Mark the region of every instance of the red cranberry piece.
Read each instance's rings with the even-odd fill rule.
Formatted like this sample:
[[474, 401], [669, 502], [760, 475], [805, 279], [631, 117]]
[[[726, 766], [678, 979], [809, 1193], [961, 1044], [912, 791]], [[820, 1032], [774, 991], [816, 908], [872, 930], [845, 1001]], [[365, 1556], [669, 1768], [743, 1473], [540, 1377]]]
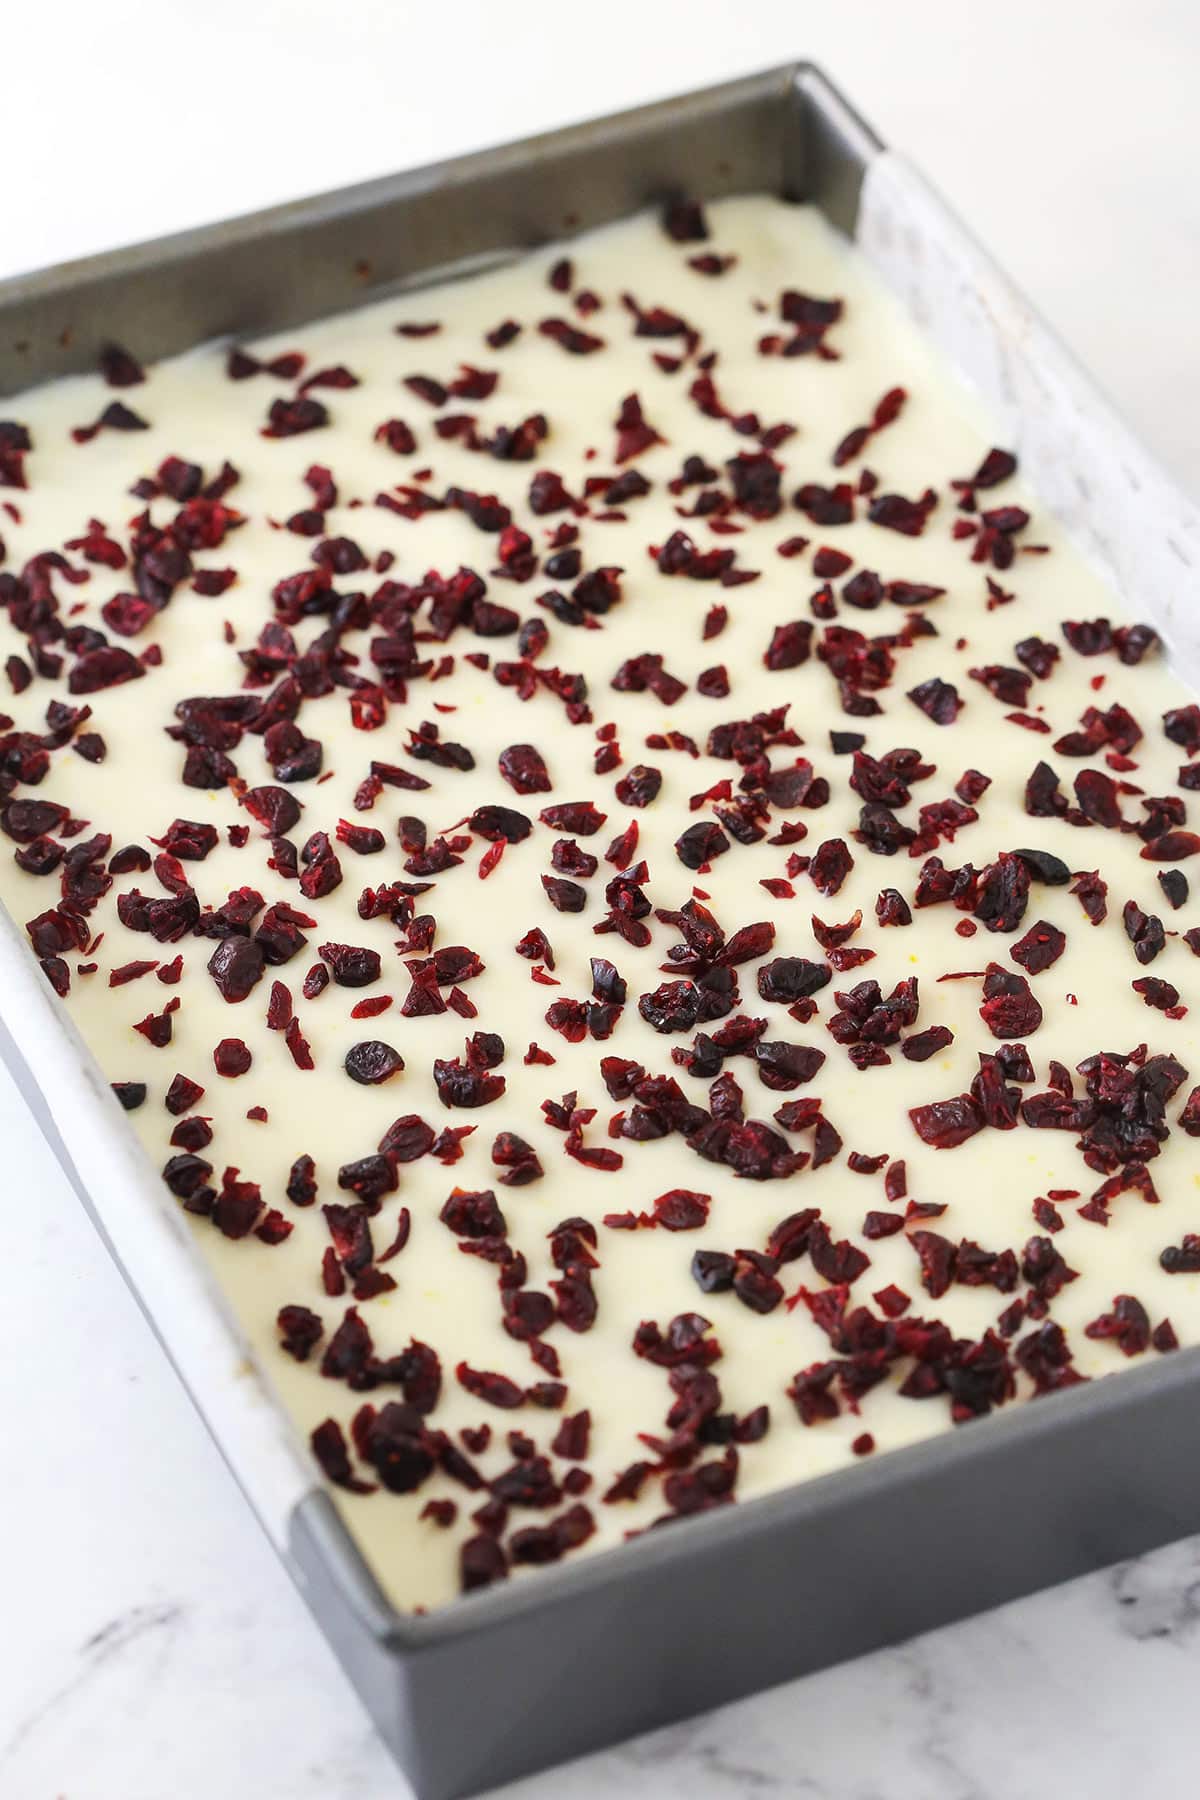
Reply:
[[590, 801], [561, 803], [543, 808], [539, 815], [541, 822], [553, 828], [581, 836], [593, 836], [604, 823], [607, 815], [600, 813]]
[[1146, 1005], [1161, 1011], [1174, 1013], [1174, 1009], [1179, 1008], [1180, 997], [1178, 989], [1168, 982], [1154, 977], [1146, 977], [1132, 981], [1132, 990], [1141, 995]]
[[475, 809], [468, 821], [471, 830], [491, 842], [502, 841], [509, 843], [518, 843], [527, 838], [532, 830], [532, 821], [523, 813], [503, 806], [488, 804]]
[[237, 935], [222, 939], [206, 966], [223, 998], [230, 1003], [243, 1002], [262, 977], [265, 959], [261, 946], [252, 939]]
[[932, 677], [908, 693], [908, 698], [935, 723], [943, 726], [953, 724], [963, 704], [954, 686], [936, 677]]
[[373, 1154], [343, 1165], [338, 1171], [338, 1186], [357, 1195], [362, 1201], [369, 1202], [377, 1200], [385, 1193], [393, 1191], [397, 1185], [396, 1171], [391, 1161], [382, 1154]]
[[542, 1178], [544, 1171], [535, 1150], [523, 1139], [513, 1132], [501, 1132], [494, 1139], [491, 1152], [493, 1163], [508, 1171], [499, 1178], [504, 1185], [523, 1186]]
[[430, 1126], [417, 1115], [404, 1115], [393, 1122], [381, 1140], [379, 1148], [382, 1153], [401, 1163], [411, 1162], [432, 1150], [435, 1142], [435, 1134]]
[[1182, 747], [1189, 757], [1200, 751], [1200, 705], [1193, 703], [1165, 712], [1162, 719], [1164, 734], [1170, 741]]
[[1070, 883], [1071, 874], [1067, 866], [1061, 859], [1046, 851], [1029, 849], [1016, 849], [1011, 853], [1023, 862], [1032, 878], [1047, 885], [1066, 885]]
[[329, 421], [328, 410], [321, 402], [306, 396], [298, 396], [290, 400], [278, 398], [269, 407], [267, 426], [262, 429], [262, 436], [270, 438], [283, 438], [297, 435], [326, 426]]
[[791, 1045], [781, 1042], [760, 1042], [754, 1046], [753, 1052], [763, 1084], [774, 1091], [788, 1091], [812, 1079], [825, 1062], [825, 1053], [814, 1046]]
[[586, 890], [576, 882], [562, 878], [543, 875], [541, 881], [547, 897], [556, 911], [568, 913], [579, 913], [585, 909], [587, 900]]
[[1159, 1258], [1160, 1265], [1167, 1274], [1200, 1272], [1200, 1236], [1192, 1233], [1185, 1233], [1181, 1246], [1169, 1246], [1162, 1251]]
[[1039, 920], [1018, 942], [1010, 947], [1009, 955], [1030, 974], [1041, 973], [1059, 959], [1066, 946], [1066, 935], [1056, 926]]
[[509, 1410], [523, 1406], [525, 1398], [525, 1390], [509, 1378], [498, 1373], [472, 1369], [465, 1361], [458, 1364], [455, 1371], [459, 1384], [474, 1397], [502, 1409]]
[[549, 792], [552, 786], [543, 758], [533, 746], [526, 744], [511, 745], [500, 753], [499, 764], [500, 772], [518, 794]]
[[433, 1471], [434, 1457], [418, 1411], [411, 1405], [392, 1402], [368, 1417], [360, 1434], [356, 1428], [360, 1451], [376, 1470], [384, 1487], [392, 1493], [408, 1493], [418, 1489]]
[[1081, 811], [1091, 822], [1113, 829], [1119, 829], [1122, 820], [1116, 783], [1101, 771], [1084, 768], [1075, 778], [1075, 792]]
[[280, 1336], [280, 1348], [300, 1362], [306, 1362], [323, 1335], [324, 1327], [320, 1317], [310, 1309], [301, 1305], [287, 1305], [280, 1309], [276, 1321]]
[[1012, 931], [1019, 925], [1025, 913], [1030, 885], [1030, 872], [1023, 859], [1002, 851], [997, 861], [980, 872], [976, 886], [975, 917], [985, 924], [990, 931]]
[[232, 1078], [244, 1074], [251, 1066], [253, 1058], [250, 1051], [242, 1040], [229, 1038], [220, 1041], [213, 1052], [213, 1061], [219, 1075]]
[[314, 1178], [315, 1164], [309, 1155], [301, 1155], [292, 1163], [285, 1192], [288, 1198], [295, 1205], [304, 1207], [313, 1205], [317, 1194], [317, 1184]]
[[1071, 889], [1072, 894], [1078, 897], [1086, 915], [1093, 925], [1100, 925], [1107, 916], [1107, 884], [1099, 875], [1097, 871], [1079, 873]]
[[335, 982], [343, 987], [360, 988], [379, 980], [381, 973], [381, 959], [378, 952], [372, 949], [333, 943], [319, 945], [319, 953], [330, 969]]
[[719, 825], [711, 821], [702, 821], [687, 828], [675, 842], [675, 849], [680, 861], [689, 869], [698, 870], [729, 849], [729, 839]]
[[605, 347], [605, 340], [571, 325], [568, 321], [558, 318], [548, 318], [539, 322], [538, 331], [555, 342], [564, 350], [577, 355], [587, 355]]
[[162, 1173], [165, 1184], [176, 1197], [186, 1201], [195, 1199], [212, 1173], [212, 1165], [195, 1154], [187, 1153], [170, 1158], [165, 1164]]
[[883, 888], [876, 899], [876, 915], [878, 923], [882, 926], [906, 926], [912, 923], [912, 913], [907, 901], [895, 888]]
[[404, 1060], [393, 1047], [378, 1040], [365, 1040], [352, 1046], [344, 1058], [344, 1066], [351, 1079], [360, 1085], [380, 1085], [404, 1069]]
[[930, 489], [915, 502], [897, 494], [885, 494], [872, 499], [868, 508], [868, 516], [871, 522], [907, 536], [919, 536], [923, 532], [928, 515], [936, 503], [936, 497]]
[[449, 1107], [476, 1108], [490, 1103], [501, 1096], [506, 1089], [505, 1077], [487, 1073], [474, 1067], [466, 1066], [457, 1058], [452, 1060], [435, 1060], [433, 1067], [434, 1080], [440, 1100]]
[[504, 1551], [494, 1537], [481, 1533], [463, 1542], [460, 1552], [460, 1583], [463, 1592], [472, 1592], [506, 1578], [508, 1571], [508, 1562]]
[[175, 1116], [185, 1113], [195, 1106], [205, 1091], [203, 1087], [181, 1074], [176, 1074], [167, 1091], [164, 1102], [168, 1112]]
[[807, 662], [811, 653], [813, 626], [810, 621], [797, 620], [776, 626], [764, 658], [765, 666], [772, 671], [780, 671], [795, 668]]
[[1144, 913], [1133, 901], [1127, 901], [1123, 909], [1122, 918], [1126, 934], [1134, 948], [1134, 952], [1138, 962], [1146, 966], [1156, 958], [1165, 945], [1165, 929], [1157, 916]]
[[284, 836], [300, 820], [301, 804], [284, 787], [264, 786], [247, 790], [243, 798], [243, 805], [264, 828], [269, 836]]
[[1172, 908], [1176, 910], [1185, 904], [1189, 896], [1189, 884], [1186, 875], [1177, 868], [1163, 871], [1159, 871], [1157, 877], [1165, 897]]
[[14, 851], [14, 861], [26, 873], [39, 876], [50, 874], [62, 861], [65, 853], [63, 845], [48, 837], [38, 837]]
[[306, 999], [313, 1000], [330, 984], [330, 973], [323, 963], [316, 963], [307, 973], [304, 979], [302, 991]]
[[836, 838], [827, 841], [820, 846], [810, 861], [808, 873], [818, 891], [828, 896], [836, 895], [854, 865], [853, 857], [843, 839]]
[[761, 999], [787, 1004], [816, 993], [831, 980], [831, 971], [827, 964], [794, 957], [779, 957], [760, 968], [757, 974], [757, 986]]
[[176, 818], [168, 827], [163, 837], [150, 840], [161, 849], [183, 860], [203, 861], [218, 844], [218, 833], [213, 825]]
[[923, 1063], [953, 1041], [954, 1034], [947, 1026], [935, 1025], [907, 1037], [901, 1044], [901, 1051], [907, 1060]]
[[1025, 791], [1025, 810], [1032, 817], [1059, 817], [1067, 812], [1067, 801], [1060, 788], [1058, 777], [1053, 769], [1044, 762], [1038, 762], [1027, 781]]
[[1102, 653], [1112, 648], [1113, 642], [1111, 623], [1105, 617], [1091, 621], [1064, 621], [1062, 625], [1063, 634], [1070, 646], [1080, 655], [1091, 656]]
[[923, 1141], [938, 1149], [953, 1148], [965, 1141], [984, 1127], [983, 1112], [970, 1094], [961, 1094], [945, 1101], [935, 1102], [910, 1109], [909, 1116], [918, 1134]]
[[652, 803], [661, 789], [663, 777], [661, 771], [649, 765], [636, 764], [617, 782], [615, 791], [618, 799], [625, 805], [636, 808], [642, 808]]
[[698, 1250], [693, 1255], [691, 1266], [692, 1276], [703, 1293], [729, 1292], [733, 1287], [737, 1265], [734, 1256], [722, 1252]]
[[69, 817], [68, 809], [53, 802], [37, 800], [12, 800], [0, 810], [0, 829], [17, 842], [24, 844], [61, 828]]
[[701, 202], [683, 198], [675, 198], [665, 206], [661, 218], [662, 228], [667, 236], [677, 243], [685, 243], [708, 240], [709, 235], [708, 225]]
[[1134, 1296], [1119, 1295], [1114, 1298], [1112, 1312], [1099, 1316], [1085, 1327], [1085, 1335], [1092, 1339], [1113, 1339], [1126, 1357], [1142, 1353], [1149, 1347], [1151, 1340], [1150, 1320], [1143, 1306]]
[[1025, 1038], [1037, 1030], [1042, 1021], [1042, 1009], [1024, 977], [1014, 975], [995, 964], [989, 964], [983, 987], [984, 1000], [980, 1010], [980, 1015], [994, 1036], [1003, 1039]]

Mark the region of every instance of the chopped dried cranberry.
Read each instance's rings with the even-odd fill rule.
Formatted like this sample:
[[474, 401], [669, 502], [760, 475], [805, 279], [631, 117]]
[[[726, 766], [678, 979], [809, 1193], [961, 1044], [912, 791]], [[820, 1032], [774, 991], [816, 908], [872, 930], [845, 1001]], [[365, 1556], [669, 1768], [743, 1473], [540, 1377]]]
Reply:
[[809, 621], [795, 620], [776, 627], [763, 659], [766, 667], [773, 671], [791, 670], [807, 662], [811, 653], [813, 626]]
[[943, 726], [953, 724], [963, 704], [954, 686], [936, 677], [932, 677], [909, 692], [908, 698], [935, 723]]
[[1096, 871], [1078, 874], [1071, 889], [1072, 894], [1079, 898], [1082, 907], [1091, 924], [1100, 925], [1107, 916], [1107, 884]]
[[921, 1140], [937, 1149], [954, 1148], [965, 1141], [984, 1127], [983, 1112], [970, 1094], [961, 1094], [948, 1100], [930, 1103], [910, 1109], [909, 1116]]
[[980, 1015], [994, 1036], [1003, 1039], [1025, 1038], [1037, 1030], [1042, 1021], [1043, 1012], [1024, 977], [1014, 975], [995, 964], [989, 964], [983, 984], [983, 1003], [980, 1008]]
[[552, 785], [544, 762], [539, 752], [533, 746], [526, 744], [511, 745], [500, 753], [499, 764], [500, 772], [518, 794], [549, 792]]
[[461, 1108], [476, 1108], [491, 1103], [504, 1093], [506, 1085], [505, 1076], [492, 1074], [457, 1058], [450, 1060], [436, 1059], [433, 1065], [434, 1082], [443, 1105]]
[[587, 355], [605, 347], [605, 340], [571, 325], [567, 320], [551, 317], [539, 322], [538, 331], [555, 342], [564, 350], [577, 355]]
[[404, 1068], [403, 1058], [393, 1047], [378, 1040], [366, 1040], [352, 1046], [345, 1056], [344, 1067], [352, 1080], [362, 1085], [378, 1085], [389, 1080]]
[[263, 977], [264, 956], [262, 947], [254, 939], [241, 936], [229, 936], [220, 941], [209, 959], [209, 972], [222, 999], [231, 1003], [243, 1002]]
[[1143, 999], [1147, 1006], [1178, 1016], [1176, 1012], [1180, 1002], [1179, 990], [1171, 983], [1154, 977], [1148, 977], [1132, 981], [1132, 987]]
[[821, 893], [831, 897], [839, 891], [854, 864], [854, 860], [844, 840], [836, 838], [821, 844], [810, 861], [808, 871], [810, 878]]
[[460, 1385], [474, 1397], [502, 1409], [509, 1410], [522, 1406], [525, 1400], [525, 1391], [509, 1378], [498, 1373], [474, 1370], [464, 1360], [456, 1366], [455, 1375]]
[[1165, 945], [1165, 930], [1160, 919], [1154, 915], [1144, 913], [1132, 900], [1125, 903], [1122, 915], [1125, 932], [1133, 946], [1137, 961], [1145, 966], [1156, 958]]
[[247, 1072], [252, 1063], [252, 1054], [241, 1039], [221, 1039], [213, 1053], [213, 1060], [218, 1074], [228, 1077], [236, 1077]]
[[689, 869], [700, 870], [715, 858], [725, 853], [729, 848], [729, 839], [719, 825], [711, 821], [703, 821], [687, 828], [675, 842], [675, 849], [680, 861]]
[[301, 1305], [287, 1305], [280, 1309], [276, 1321], [280, 1336], [280, 1347], [299, 1362], [306, 1362], [323, 1335], [324, 1327], [320, 1317], [310, 1309]]
[[523, 841], [532, 832], [532, 821], [524, 814], [511, 808], [490, 804], [479, 807], [472, 813], [468, 822], [472, 831], [490, 841], [502, 840], [512, 844]]
[[1066, 936], [1057, 926], [1040, 920], [1029, 929], [1019, 941], [1010, 947], [1009, 954], [1030, 974], [1040, 973], [1057, 961], [1066, 947]]
[[379, 979], [381, 974], [381, 959], [378, 952], [372, 949], [329, 942], [319, 946], [319, 953], [330, 969], [334, 982], [343, 987], [357, 988], [369, 985]]

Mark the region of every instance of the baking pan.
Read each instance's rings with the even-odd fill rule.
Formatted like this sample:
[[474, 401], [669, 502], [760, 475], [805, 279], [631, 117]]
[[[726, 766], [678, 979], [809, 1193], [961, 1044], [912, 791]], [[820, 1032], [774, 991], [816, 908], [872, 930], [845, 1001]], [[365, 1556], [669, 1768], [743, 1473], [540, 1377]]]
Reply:
[[[0, 1050], [242, 1485], [421, 1800], [449, 1800], [1150, 1548], [1200, 1527], [1199, 1349], [1023, 1406], [874, 1461], [659, 1532], [532, 1579], [470, 1595], [432, 1616], [401, 1616], [385, 1601], [241, 1342], [175, 1208], [68, 1017], [58, 1008], [17, 931], [0, 913]], [[1200, 680], [1200, 634], [1189, 620], [1200, 562], [1200, 517], [1131, 438], [1071, 360], [918, 175], [883, 146], [819, 72], [802, 63], [608, 119], [0, 285], [0, 393], [93, 366], [101, 343], [115, 336], [157, 358], [224, 334], [253, 335], [493, 262], [685, 191], [699, 198], [761, 190], [815, 203], [860, 247], [917, 320], [987, 401], [1039, 493], [1132, 606], [1160, 628], [1184, 677]]]

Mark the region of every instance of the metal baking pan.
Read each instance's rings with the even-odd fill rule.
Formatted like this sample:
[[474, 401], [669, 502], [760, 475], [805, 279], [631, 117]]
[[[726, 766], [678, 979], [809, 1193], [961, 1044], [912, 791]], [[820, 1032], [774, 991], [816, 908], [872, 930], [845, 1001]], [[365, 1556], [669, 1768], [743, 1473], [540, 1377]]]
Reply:
[[[421, 1800], [449, 1800], [1148, 1549], [1200, 1527], [1199, 1349], [1016, 1409], [869, 1463], [651, 1535], [536, 1578], [470, 1596], [431, 1616], [399, 1616], [383, 1598], [226, 1314], [187, 1233], [90, 1054], [52, 997], [14, 926], [0, 913], [0, 1050], [254, 1506]], [[0, 393], [93, 366], [101, 343], [116, 336], [152, 359], [225, 334], [254, 335], [497, 260], [685, 191], [699, 198], [757, 190], [815, 203], [858, 244], [917, 319], [997, 413], [1036, 488], [1117, 589], [1162, 630], [1185, 677], [1200, 677], [1200, 635], [1186, 617], [1200, 563], [1200, 518], [1124, 430], [1070, 359], [915, 172], [883, 146], [819, 72], [802, 63], [576, 128], [0, 284]]]

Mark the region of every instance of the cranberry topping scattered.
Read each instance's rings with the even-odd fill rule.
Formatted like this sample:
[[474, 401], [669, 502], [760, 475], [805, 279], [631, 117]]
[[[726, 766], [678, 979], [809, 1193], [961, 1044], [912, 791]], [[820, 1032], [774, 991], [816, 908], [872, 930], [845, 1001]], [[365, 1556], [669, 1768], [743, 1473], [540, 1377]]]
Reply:
[[[1094, 1294], [1069, 1336], [1048, 1311], [1076, 1274], [1057, 1248], [1158, 1200], [1151, 1167], [1171, 1137], [1200, 1136], [1200, 1087], [1163, 1044], [1185, 1041], [1188, 863], [1200, 850], [1185, 799], [1199, 784], [1200, 708], [1135, 717], [1137, 669], [1161, 648], [1152, 626], [1047, 612], [1027, 510], [984, 500], [1017, 472], [1011, 453], [992, 449], [969, 476], [883, 471], [916, 422], [899, 368], [847, 408], [825, 439], [737, 408], [737, 363], [686, 317], [737, 258], [668, 253], [691, 300], [602, 284], [579, 251], [542, 269], [559, 316], [503, 321], [480, 335], [505, 371], [435, 358], [368, 402], [371, 364], [229, 354], [230, 379], [265, 378], [253, 427], [278, 440], [360, 419], [362, 453], [404, 480], [360, 495], [330, 436], [325, 465], [261, 444], [285, 484], [275, 519], [252, 511], [254, 483], [169, 453], [120, 498], [83, 505], [63, 548], [22, 549], [0, 572], [0, 604], [19, 640], [5, 664], [16, 720], [0, 720], [0, 822], [16, 882], [41, 884], [24, 930], [57, 993], [102, 992], [143, 1080], [112, 1083], [123, 1108], [163, 1106], [165, 1184], [181, 1208], [259, 1256], [289, 1237], [304, 1279], [276, 1297], [278, 1348], [344, 1398], [311, 1438], [325, 1478], [356, 1494], [411, 1496], [427, 1548], [447, 1531], [465, 1590], [562, 1558], [640, 1498], [639, 1529], [729, 1503], [785, 1389], [804, 1428], [869, 1409], [871, 1388], [936, 1403], [954, 1423], [1077, 1382], [1081, 1331], [1114, 1361], [1179, 1344], [1133, 1294]], [[663, 1387], [661, 1417], [637, 1418], [640, 1460], [606, 1469], [576, 1349], [640, 1257], [648, 1274], [689, 1271], [715, 1322], [645, 1300], [628, 1350]], [[925, 1148], [953, 1150], [982, 1132], [1066, 1131], [1052, 1146], [1072, 1186], [1017, 1197], [1040, 1235], [1006, 1245], [955, 1211], [962, 1193], [928, 1188]], [[402, 1078], [415, 1108], [327, 1155], [328, 1135], [251, 1091], [222, 1109], [223, 1080], [313, 1070], [324, 1047], [342, 1062], [345, 1118], [368, 1118], [369, 1089]], [[428, 1233], [465, 1278], [494, 1343], [378, 1348], [369, 1325], [416, 1292]], [[98, 696], [134, 680], [149, 755], [169, 735], [170, 771], [191, 794], [112, 849], [102, 797], [130, 754]], [[1057, 1028], [1097, 1019], [1095, 994], [1065, 992], [1083, 929], [1105, 928], [1150, 1042], [1082, 1055]], [[790, 289], [759, 300], [749, 342], [762, 357], [854, 360], [846, 303]], [[758, 1321], [800, 1309], [830, 1343], [824, 1358], [730, 1407], [719, 1378]], [[652, 373], [601, 385], [581, 460], [549, 393], [504, 405], [526, 351], [598, 380], [620, 345]], [[194, 609], [229, 677], [160, 711], [156, 671], [180, 666], [175, 621]], [[813, 1180], [756, 1225], [732, 1227], [716, 1170], [753, 1182]], [[266, 529], [299, 562], [256, 602], [238, 547]], [[18, 491], [39, 468], [28, 429], [0, 422], [0, 486]], [[195, 1037], [212, 1005], [186, 1010], [201, 958], [240, 1035]], [[565, 1171], [585, 1211], [538, 1238], [536, 1206]], [[1200, 1272], [1198, 1235], [1164, 1231], [1153, 1245], [1166, 1273]], [[962, 544], [963, 582], [947, 590], [919, 578], [940, 541]], [[670, 1136], [697, 1162], [668, 1189], [646, 1147]], [[681, 246], [708, 236], [702, 208], [679, 200], [663, 224]], [[901, 1062], [918, 1103], [889, 1143], [890, 1085]], [[75, 436], [147, 428], [117, 400]], [[496, 995], [508, 1003], [522, 1078], [507, 1085]], [[444, 1363], [468, 1423], [450, 1433], [437, 1413]], [[485, 548], [479, 573], [419, 547], [437, 541]], [[117, 388], [143, 381], [135, 359], [113, 346], [102, 367]], [[747, 611], [733, 590], [773, 569], [779, 594]], [[769, 710], [721, 706], [746, 684], [778, 687]], [[843, 1085], [862, 1076], [879, 1092], [856, 1126]], [[975, 729], [1008, 742], [1012, 770], [984, 761]], [[574, 1090], [530, 1102], [555, 1059]], [[702, 456], [659, 377], [703, 423]], [[351, 758], [344, 740], [371, 730], [384, 756]], [[529, 467], [472, 480], [469, 456]], [[1000, 844], [1015, 800], [1031, 845]], [[355, 1036], [389, 1012], [397, 1045]], [[443, 1123], [490, 1105], [492, 1128]], [[863, 1188], [851, 1215], [837, 1205], [851, 1173]], [[1090, 684], [1078, 718], [1054, 697]], [[855, 1419], [846, 1454], [877, 1447]], [[490, 902], [475, 934], [463, 894]], [[963, 1289], [982, 1322], [962, 1334]], [[474, 1032], [455, 1057], [445, 1027]], [[723, 663], [698, 647], [724, 634]]]

